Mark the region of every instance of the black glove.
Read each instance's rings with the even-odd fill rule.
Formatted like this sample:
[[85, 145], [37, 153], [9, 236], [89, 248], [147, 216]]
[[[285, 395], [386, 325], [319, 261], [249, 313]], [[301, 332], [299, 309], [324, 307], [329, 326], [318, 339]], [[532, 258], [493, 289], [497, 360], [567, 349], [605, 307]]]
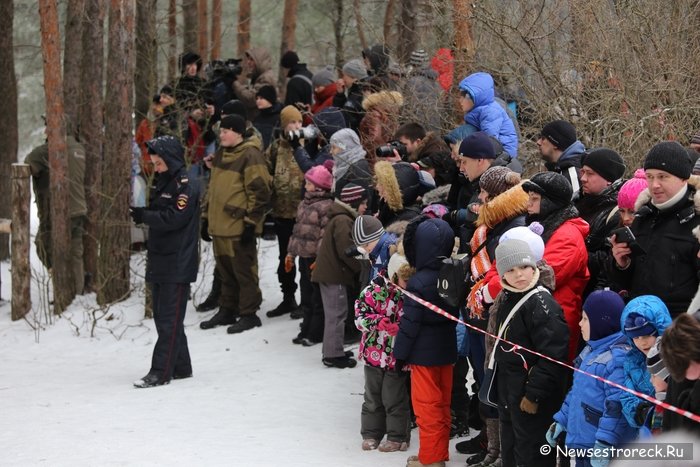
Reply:
[[301, 132], [299, 131], [287, 131], [289, 132], [285, 132], [285, 136], [288, 141], [293, 149], [299, 148], [301, 145]]
[[445, 213], [442, 217], [442, 219], [453, 227], [456, 225], [457, 219], [457, 215], [458, 211], [456, 210], [452, 210]]
[[654, 410], [652, 409], [653, 405], [649, 402], [645, 401], [639, 403], [636, 409], [635, 414], [634, 421], [640, 426], [644, 426], [649, 410]]
[[406, 364], [406, 360], [396, 359], [395, 364], [395, 371], [397, 372], [401, 372], [405, 366]]
[[203, 241], [207, 242], [211, 242], [213, 240], [212, 239], [208, 232], [208, 219], [204, 218], [201, 221], [200, 236]]
[[245, 223], [243, 231], [240, 238], [240, 244], [245, 245], [255, 242], [256, 233], [255, 235], [255, 225], [253, 224]]
[[145, 208], [143, 207], [129, 207], [129, 213], [132, 219], [135, 224], [141, 224], [143, 223], [143, 219]]

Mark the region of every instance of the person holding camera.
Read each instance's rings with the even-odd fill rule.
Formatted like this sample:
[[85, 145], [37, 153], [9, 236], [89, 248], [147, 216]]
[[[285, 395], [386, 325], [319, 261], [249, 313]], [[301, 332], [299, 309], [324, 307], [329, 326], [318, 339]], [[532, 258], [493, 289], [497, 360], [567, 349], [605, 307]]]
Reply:
[[153, 315], [158, 336], [153, 352], [151, 366], [147, 375], [133, 383], [136, 388], [147, 388], [167, 384], [172, 380], [192, 377], [192, 366], [183, 324], [190, 290], [190, 284], [196, 280], [198, 269], [198, 256], [197, 235], [199, 227], [199, 209], [200, 205], [199, 184], [188, 175], [185, 163], [185, 150], [178, 140], [172, 136], [163, 136], [146, 142], [157, 175], [154, 190], [148, 207], [130, 207], [130, 214], [135, 224], [144, 224], [149, 227], [148, 254], [146, 281], [151, 284], [153, 301]]
[[258, 272], [256, 238], [262, 231], [262, 224], [271, 193], [271, 179], [264, 156], [260, 149], [259, 140], [253, 137], [245, 138], [246, 121], [238, 115], [228, 115], [220, 121], [220, 146], [213, 160], [207, 163], [211, 166], [211, 177], [204, 207], [201, 235], [203, 240], [212, 241], [217, 271], [221, 277], [222, 285], [219, 310], [211, 319], [200, 323], [201, 329], [209, 329], [221, 325], [230, 325], [226, 332], [232, 334], [242, 332], [261, 325], [260, 319], [256, 314], [262, 302], [262, 295], [258, 283]]
[[697, 289], [699, 281], [700, 261], [697, 256], [700, 246], [692, 233], [693, 229], [700, 224], [700, 193], [700, 179], [691, 176], [691, 161], [684, 148], [677, 142], [663, 141], [651, 148], [643, 162], [648, 188], [640, 194], [636, 202], [637, 210], [635, 219], [630, 228], [634, 237], [623, 243], [615, 234], [611, 237], [613, 264], [609, 271], [610, 277], [620, 288], [628, 291], [630, 298], [649, 294], [658, 296], [668, 307], [673, 318], [685, 312]]

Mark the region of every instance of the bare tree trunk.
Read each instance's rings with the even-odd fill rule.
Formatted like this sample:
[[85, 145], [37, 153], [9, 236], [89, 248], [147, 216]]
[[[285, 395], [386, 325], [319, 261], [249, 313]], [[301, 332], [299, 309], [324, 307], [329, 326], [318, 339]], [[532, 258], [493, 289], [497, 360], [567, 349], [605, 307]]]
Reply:
[[85, 282], [87, 290], [91, 292], [97, 274], [100, 204], [102, 192], [103, 105], [103, 80], [104, 60], [103, 56], [104, 20], [105, 11], [103, 0], [87, 0], [83, 29], [83, 54], [81, 67], [83, 80], [81, 86], [82, 90], [80, 116], [81, 140], [86, 150], [85, 179], [87, 214], [84, 239], [84, 269], [90, 280]]
[[174, 80], [177, 75], [177, 7], [176, 0], [169, 0], [168, 7], [168, 81]]
[[203, 61], [206, 62], [209, 55], [208, 30], [208, 0], [198, 0], [198, 7], [197, 11], [198, 23], [198, 52]]
[[[383, 43], [386, 45], [390, 45], [392, 40], [391, 36], [392, 30], [391, 32], [392, 27], [395, 8], [396, 0], [388, 0], [387, 2], [384, 19], [383, 26]], [[456, 0], [454, 1], [460, 1]]]
[[344, 26], [343, 9], [343, 0], [335, 0], [335, 13], [333, 19], [333, 25], [336, 49], [335, 62], [336, 69], [341, 69], [345, 61], [344, 56], [344, 51], [343, 30]]
[[29, 219], [31, 194], [30, 193], [30, 169], [28, 165], [15, 163], [11, 166], [12, 202], [7, 204], [11, 204], [13, 209], [11, 230], [12, 234], [12, 290], [11, 317], [13, 321], [21, 319], [31, 308], [31, 302], [30, 285], [31, 281], [30, 258], [30, 251]]
[[69, 257], [70, 245], [70, 221], [68, 205], [69, 199], [69, 187], [66, 138], [63, 103], [63, 91], [60, 60], [60, 38], [56, 0], [40, 0], [39, 7], [44, 78], [44, 85], [46, 100], [47, 132], [49, 152], [50, 193], [51, 219], [51, 258], [55, 313], [60, 314], [71, 302], [75, 294], [72, 270], [64, 259]]
[[[12, 164], [17, 162], [18, 138], [18, 126], [17, 87], [14, 63], [13, 49], [13, 21], [14, 9], [13, 2], [0, 2], [0, 96], [2, 96], [3, 110], [0, 114], [0, 160], [0, 174], [10, 174]], [[11, 184], [9, 179], [6, 175], [0, 183], [0, 200], [11, 200]], [[0, 237], [0, 260], [9, 259], [9, 235], [2, 233]], [[0, 218], [10, 218], [12, 204], [4, 201], [0, 206]]]
[[[453, 0], [454, 18], [454, 42], [455, 46], [454, 55], [455, 59], [454, 64], [453, 89], [458, 89], [458, 83], [466, 76], [467, 76], [472, 68], [475, 55], [475, 48], [473, 38], [472, 19], [472, 5], [470, 2], [461, 0]], [[454, 100], [455, 115], [462, 115], [461, 108], [458, 101]]]
[[361, 11], [360, 4], [360, 0], [353, 0], [353, 8], [356, 21], [357, 25], [357, 32], [362, 50], [368, 49], [368, 45], [364, 31], [363, 26], [364, 20]]
[[85, 4], [85, 0], [68, 0], [67, 7], [65, 25], [63, 76], [63, 95], [67, 129], [70, 134], [75, 135], [77, 128], [76, 126], [79, 120], [79, 100], [80, 96], [81, 72], [80, 66], [82, 54], [82, 16]]
[[221, 30], [222, 4], [222, 0], [213, 0], [212, 9], [211, 34], [211, 48], [210, 59], [213, 60], [220, 59], [221, 51]]
[[[280, 57], [287, 51], [295, 49], [295, 36], [297, 17], [298, 0], [285, 0], [284, 7], [282, 30], [282, 34], [280, 50]], [[285, 88], [286, 75], [282, 67], [279, 67], [278, 83], [278, 87], [284, 95]], [[285, 98], [282, 96], [279, 100], [281, 101]]]
[[198, 31], [199, 24], [198, 15], [198, 0], [182, 0], [183, 30], [183, 51], [197, 52], [199, 50]]
[[150, 106], [151, 97], [156, 90], [157, 82], [157, 47], [156, 16], [157, 0], [141, 0], [136, 2], [136, 36], [135, 40], [136, 60], [134, 83], [135, 87], [135, 127], [146, 116]]
[[398, 31], [397, 36], [398, 38], [397, 57], [400, 63], [407, 63], [409, 59], [411, 52], [416, 49], [416, 45], [418, 37], [416, 25], [416, 18], [418, 11], [416, 0], [401, 0], [401, 12], [400, 19], [398, 23]]
[[251, 0], [239, 0], [238, 22], [237, 33], [237, 39], [238, 57], [243, 57], [244, 53], [250, 48], [250, 38], [251, 16]]
[[98, 272], [100, 285], [97, 297], [98, 304], [105, 304], [124, 299], [129, 292], [130, 225], [128, 211], [130, 191], [131, 137], [131, 117], [133, 81], [133, 46], [134, 16], [132, 0], [110, 0], [107, 73], [109, 79], [106, 96], [105, 109], [105, 161], [103, 173], [103, 192], [102, 211], [103, 219]]

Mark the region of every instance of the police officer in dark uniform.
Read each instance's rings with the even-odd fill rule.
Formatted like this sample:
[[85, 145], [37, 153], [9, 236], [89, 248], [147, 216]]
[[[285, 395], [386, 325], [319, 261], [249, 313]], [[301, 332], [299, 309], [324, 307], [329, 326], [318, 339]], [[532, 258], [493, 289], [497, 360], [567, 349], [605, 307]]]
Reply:
[[200, 205], [199, 187], [196, 181], [188, 179], [184, 156], [184, 149], [178, 140], [171, 136], [162, 136], [146, 142], [157, 176], [148, 208], [130, 207], [130, 214], [136, 224], [146, 224], [149, 229], [146, 281], [152, 284], [153, 311], [158, 337], [153, 353], [151, 367], [147, 375], [133, 383], [136, 388], [144, 388], [168, 384], [170, 380], [192, 377], [192, 367], [183, 323], [190, 291], [190, 284], [196, 280], [198, 269], [198, 248]]

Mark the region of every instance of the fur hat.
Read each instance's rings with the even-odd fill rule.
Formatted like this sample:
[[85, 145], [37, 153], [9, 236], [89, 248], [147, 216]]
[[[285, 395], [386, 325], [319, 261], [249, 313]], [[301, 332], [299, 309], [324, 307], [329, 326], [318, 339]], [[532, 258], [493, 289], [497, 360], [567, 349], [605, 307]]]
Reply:
[[459, 147], [459, 156], [475, 159], [496, 159], [496, 154], [490, 138], [485, 132], [478, 131], [470, 134], [463, 139]]
[[316, 73], [312, 77], [312, 84], [314, 88], [322, 86], [326, 86], [334, 82], [336, 78], [336, 74], [334, 68], [330, 66], [326, 66], [325, 68]]
[[618, 293], [608, 290], [596, 290], [589, 295], [583, 305], [583, 311], [586, 312], [590, 325], [590, 335], [589, 339], [594, 341], [603, 338], [620, 331], [620, 318], [625, 305], [624, 301]]
[[527, 242], [516, 239], [510, 239], [499, 243], [496, 249], [496, 265], [499, 276], [503, 277], [505, 273], [519, 266], [526, 266], [537, 267], [537, 262], [534, 255]]
[[301, 113], [295, 106], [289, 105], [283, 108], [280, 113], [280, 123], [282, 130], [285, 130], [288, 124], [292, 122], [302, 122], [303, 118]]
[[356, 218], [353, 225], [352, 235], [353, 241], [357, 246], [364, 245], [379, 239], [385, 231], [380, 221], [376, 217], [367, 215], [361, 215]]
[[193, 52], [184, 52], [180, 57], [180, 69], [183, 74], [188, 65], [193, 64], [197, 64], [197, 72], [201, 69], [202, 64], [202, 60], [200, 56]]
[[264, 85], [259, 88], [256, 93], [254, 97], [260, 97], [266, 100], [271, 104], [275, 104], [277, 101], [277, 93], [275, 87], [271, 85]]
[[327, 191], [331, 191], [332, 181], [332, 175], [330, 171], [323, 165], [317, 165], [308, 170], [304, 175], [305, 179], [317, 187], [323, 190]]
[[375, 175], [375, 185], [382, 185], [385, 192], [385, 196], [384, 200], [391, 211], [397, 212], [415, 203], [420, 193], [421, 181], [418, 172], [410, 163], [404, 162], [393, 163], [381, 160], [377, 162], [374, 167]]
[[605, 148], [595, 148], [584, 154], [581, 160], [582, 166], [587, 166], [609, 182], [614, 182], [623, 176], [626, 168], [623, 160], [617, 152], [611, 149]]
[[546, 124], [541, 131], [540, 137], [548, 139], [554, 146], [561, 150], [565, 150], [577, 140], [576, 128], [569, 122], [562, 120], [556, 120]]
[[648, 187], [645, 175], [644, 169], [637, 169], [634, 174], [634, 177], [624, 183], [618, 193], [618, 208], [634, 210], [635, 208], [635, 203], [640, 193]]
[[665, 171], [681, 179], [686, 180], [690, 178], [692, 166], [689, 156], [683, 147], [678, 142], [672, 141], [665, 141], [655, 144], [646, 156], [643, 166], [645, 170], [654, 169]]
[[488, 169], [482, 174], [479, 180], [480, 188], [487, 192], [491, 198], [493, 198], [501, 194], [510, 188], [517, 185], [521, 180], [519, 174], [504, 166], [496, 166]]
[[290, 69], [299, 63], [299, 58], [296, 52], [292, 51], [286, 51], [281, 57], [280, 62], [280, 66], [284, 68]]
[[246, 123], [244, 119], [238, 115], [234, 114], [232, 115], [228, 115], [222, 119], [221, 118], [220, 128], [225, 129], [231, 130], [241, 135], [245, 134], [246, 127]]
[[397, 91], [380, 91], [368, 95], [363, 99], [362, 104], [363, 109], [366, 111], [376, 108], [381, 109], [389, 113], [398, 113], [403, 105], [404, 101], [403, 95]]
[[352, 59], [346, 63], [342, 68], [343, 74], [355, 79], [362, 79], [367, 77], [367, 70], [362, 60], [358, 59]]

